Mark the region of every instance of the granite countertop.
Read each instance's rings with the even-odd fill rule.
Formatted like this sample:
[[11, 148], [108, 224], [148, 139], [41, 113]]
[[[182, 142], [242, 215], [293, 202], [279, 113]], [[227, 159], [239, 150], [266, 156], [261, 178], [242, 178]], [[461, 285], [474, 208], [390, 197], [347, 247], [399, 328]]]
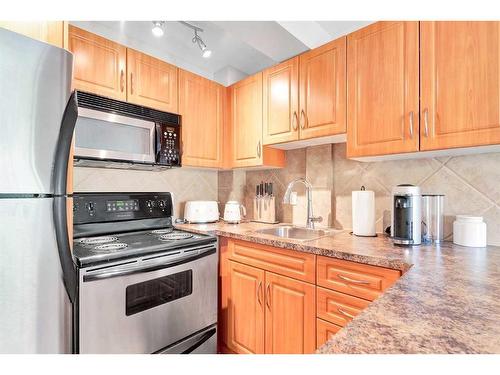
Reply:
[[273, 226], [268, 224], [251, 223], [229, 224], [219, 222], [212, 224], [185, 224], [175, 225], [179, 229], [240, 239], [285, 248], [401, 270], [404, 274], [399, 280], [318, 350], [319, 353], [500, 353], [500, 247], [490, 246], [486, 248], [465, 248], [446, 241], [440, 246], [401, 247], [393, 245], [387, 236], [379, 234], [376, 238], [362, 238], [343, 232], [311, 241], [301, 241], [281, 239], [268, 235], [258, 234], [255, 230]]

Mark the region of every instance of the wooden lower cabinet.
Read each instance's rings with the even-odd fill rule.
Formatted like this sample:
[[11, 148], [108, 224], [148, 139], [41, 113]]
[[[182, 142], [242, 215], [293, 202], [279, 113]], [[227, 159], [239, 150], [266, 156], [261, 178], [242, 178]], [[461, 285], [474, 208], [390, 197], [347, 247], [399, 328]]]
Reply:
[[310, 284], [275, 274], [270, 272], [266, 272], [265, 277], [266, 286], [265, 293], [266, 302], [265, 315], [265, 354], [300, 354], [311, 353], [315, 351], [316, 347], [315, 334], [315, 286]]
[[334, 336], [342, 327], [336, 325], [318, 318], [316, 322], [316, 345], [318, 349]]
[[229, 260], [229, 282], [227, 306], [227, 339], [226, 346], [232, 352], [246, 354], [295, 354], [310, 353], [314, 351], [316, 343], [315, 338], [315, 286], [310, 284]]
[[229, 349], [237, 353], [258, 354], [264, 354], [264, 293], [263, 288], [265, 271], [235, 262], [229, 260], [229, 288], [228, 303], [227, 307], [228, 311], [228, 341], [226, 344]]

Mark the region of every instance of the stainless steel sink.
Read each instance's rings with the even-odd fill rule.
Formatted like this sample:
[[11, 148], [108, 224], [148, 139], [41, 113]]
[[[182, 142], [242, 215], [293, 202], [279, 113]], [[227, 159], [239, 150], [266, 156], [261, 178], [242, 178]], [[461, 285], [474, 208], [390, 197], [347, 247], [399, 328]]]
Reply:
[[333, 234], [335, 231], [331, 230], [311, 229], [301, 227], [289, 226], [277, 226], [277, 227], [262, 229], [254, 231], [257, 233], [275, 236], [281, 238], [297, 240], [304, 241], [317, 239], [326, 236]]

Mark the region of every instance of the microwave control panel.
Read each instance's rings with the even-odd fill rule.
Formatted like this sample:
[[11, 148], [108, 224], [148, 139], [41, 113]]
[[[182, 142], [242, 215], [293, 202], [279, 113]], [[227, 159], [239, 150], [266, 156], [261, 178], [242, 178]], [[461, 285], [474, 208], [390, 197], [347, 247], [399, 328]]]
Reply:
[[158, 153], [157, 162], [158, 164], [172, 166], [180, 166], [181, 162], [180, 147], [180, 131], [179, 127], [175, 127], [167, 125], [161, 124], [158, 127], [158, 131], [157, 133], [160, 138], [160, 143], [159, 141], [160, 148]]

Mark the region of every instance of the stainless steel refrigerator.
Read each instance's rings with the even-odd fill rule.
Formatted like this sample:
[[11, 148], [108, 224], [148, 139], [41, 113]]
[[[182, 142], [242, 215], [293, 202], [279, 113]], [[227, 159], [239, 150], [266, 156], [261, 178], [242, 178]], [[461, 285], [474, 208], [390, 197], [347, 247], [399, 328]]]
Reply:
[[76, 272], [72, 257], [67, 229], [66, 204], [68, 197], [66, 186], [68, 157], [77, 111], [75, 99], [71, 92], [72, 64], [72, 54], [64, 50], [0, 28], [0, 280], [0, 353], [72, 353], [73, 338], [72, 333], [73, 306], [76, 296]]

